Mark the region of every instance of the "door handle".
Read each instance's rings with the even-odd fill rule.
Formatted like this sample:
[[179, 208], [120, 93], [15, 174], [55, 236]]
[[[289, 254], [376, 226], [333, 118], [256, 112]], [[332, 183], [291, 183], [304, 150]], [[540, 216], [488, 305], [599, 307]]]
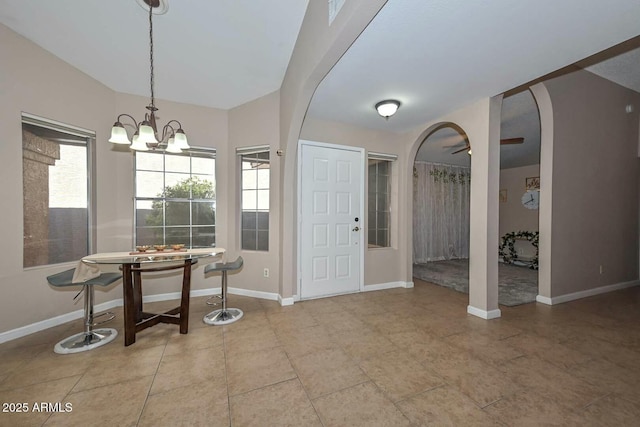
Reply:
[[352, 229], [352, 231], [356, 231], [356, 232], [360, 230], [360, 229], [357, 225], [356, 227]]

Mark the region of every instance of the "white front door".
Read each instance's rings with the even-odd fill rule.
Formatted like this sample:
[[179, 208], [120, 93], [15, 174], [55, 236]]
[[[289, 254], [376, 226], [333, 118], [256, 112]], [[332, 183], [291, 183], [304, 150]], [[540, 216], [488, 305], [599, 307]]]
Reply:
[[300, 297], [304, 299], [359, 291], [361, 286], [361, 262], [363, 243], [362, 193], [364, 151], [359, 149], [300, 141], [299, 171], [300, 181], [300, 278]]

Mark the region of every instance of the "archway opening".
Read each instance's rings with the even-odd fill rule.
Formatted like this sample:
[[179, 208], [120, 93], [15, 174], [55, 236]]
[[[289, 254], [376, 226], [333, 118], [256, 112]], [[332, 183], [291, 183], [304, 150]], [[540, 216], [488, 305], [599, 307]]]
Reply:
[[540, 119], [537, 105], [534, 98], [529, 90], [524, 90], [503, 98], [501, 117], [501, 142], [500, 155], [499, 228], [498, 302], [502, 305], [513, 306], [536, 301], [538, 293], [538, 258], [540, 175]]
[[413, 277], [468, 294], [469, 290], [470, 191], [471, 187], [471, 144], [464, 130], [454, 123], [446, 122], [438, 125], [428, 134], [421, 144], [414, 159], [413, 172]]

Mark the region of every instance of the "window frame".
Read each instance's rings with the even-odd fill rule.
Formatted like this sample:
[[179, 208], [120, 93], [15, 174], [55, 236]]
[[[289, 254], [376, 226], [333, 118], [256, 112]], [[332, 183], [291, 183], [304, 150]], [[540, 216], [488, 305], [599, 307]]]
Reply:
[[[239, 203], [239, 224], [238, 229], [239, 237], [239, 246], [241, 251], [260, 252], [267, 253], [270, 249], [270, 245], [271, 227], [270, 223], [271, 219], [271, 204], [272, 182], [271, 163], [272, 159], [269, 145], [262, 145], [258, 146], [242, 147], [236, 148], [236, 155], [238, 158], [238, 165], [239, 177], [238, 181]], [[264, 209], [258, 209], [257, 204], [255, 210], [247, 211], [256, 213], [267, 212], [267, 230], [259, 229], [259, 221], [256, 214], [256, 226], [254, 230], [256, 234], [255, 241], [255, 246], [251, 248], [245, 248], [243, 234], [245, 230], [243, 226], [244, 214], [243, 204], [244, 196], [243, 174], [244, 170], [242, 166], [244, 156], [255, 154], [268, 154], [268, 159], [258, 159], [269, 165], [269, 176], [268, 189], [269, 209], [265, 211]], [[266, 249], [259, 249], [259, 231], [266, 231], [267, 235]], [[256, 187], [255, 191], [264, 190], [266, 189]]]
[[[372, 152], [368, 152], [367, 157], [367, 226], [366, 230], [367, 244], [367, 250], [389, 249], [393, 247], [393, 229], [392, 224], [393, 200], [393, 175], [394, 163], [398, 157], [397, 155]], [[384, 211], [378, 210], [378, 193], [377, 188], [373, 191], [369, 188], [370, 176], [369, 178], [371, 163], [373, 161], [379, 162], [384, 161], [388, 163], [387, 206], [388, 210]], [[379, 245], [377, 237], [379, 231], [378, 224], [378, 212], [385, 212], [388, 214], [387, 223], [387, 244], [384, 246]], [[375, 218], [371, 218], [369, 209], [370, 201], [369, 199], [371, 194], [375, 195], [376, 201]], [[375, 243], [372, 243], [369, 238], [369, 235], [372, 230], [372, 224], [376, 236]]]
[[[162, 241], [154, 244], [166, 244], [167, 233], [166, 232], [167, 227], [165, 214], [167, 202], [189, 202], [189, 224], [185, 225], [189, 230], [189, 242], [183, 242], [187, 248], [200, 247], [216, 247], [217, 243], [217, 162], [216, 149], [212, 148], [191, 146], [189, 150], [182, 153], [168, 153], [164, 151], [158, 151], [157, 154], [163, 156], [163, 161], [162, 171], [143, 169], [138, 169], [138, 165], [137, 152], [134, 153], [133, 178], [133, 238], [134, 246], [138, 245], [138, 214], [137, 201], [163, 201], [163, 224], [162, 226], [163, 236]], [[163, 181], [162, 185], [163, 191], [166, 187], [166, 174], [175, 172], [167, 172], [166, 167], [166, 156], [185, 157], [190, 158], [188, 178], [194, 178], [193, 165], [191, 159], [195, 157], [212, 159], [214, 163], [214, 172], [213, 174], [215, 195], [213, 199], [195, 198], [191, 197], [187, 198], [176, 198], [141, 196], [137, 196], [138, 172], [155, 172], [162, 173]], [[202, 203], [211, 201], [215, 204], [214, 213], [215, 220], [213, 224], [193, 224], [193, 203]], [[194, 237], [193, 232], [194, 227], [214, 227], [214, 242], [213, 246], [203, 246], [201, 245], [193, 246]], [[150, 229], [154, 227], [143, 227]], [[195, 174], [196, 177], [201, 174]], [[150, 152], [143, 152], [147, 154]]]
[[[84, 143], [77, 141], [67, 141], [64, 145], [85, 146], [86, 148], [87, 205], [87, 255], [95, 253], [97, 242], [97, 195], [95, 174], [96, 168], [96, 132], [88, 129], [32, 114], [25, 112], [21, 112], [21, 130], [26, 125], [42, 128], [84, 139]], [[60, 265], [77, 261], [76, 259], [54, 263], [41, 264], [25, 267], [23, 252], [22, 263], [23, 270], [37, 269], [49, 266]], [[23, 233], [24, 235], [24, 210], [22, 217]], [[24, 208], [24, 194], [23, 196], [23, 210]], [[22, 185], [24, 192], [24, 181]]]

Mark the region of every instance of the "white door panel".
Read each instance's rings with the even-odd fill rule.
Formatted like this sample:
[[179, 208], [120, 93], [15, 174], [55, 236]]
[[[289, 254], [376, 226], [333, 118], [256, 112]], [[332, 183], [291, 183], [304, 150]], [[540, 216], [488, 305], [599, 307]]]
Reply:
[[361, 234], [362, 214], [363, 152], [350, 149], [307, 144], [302, 142], [300, 146], [300, 163], [299, 168], [301, 188], [300, 205], [301, 222], [300, 231], [300, 263], [301, 277], [300, 296], [304, 299], [359, 291], [361, 276], [362, 239]]

